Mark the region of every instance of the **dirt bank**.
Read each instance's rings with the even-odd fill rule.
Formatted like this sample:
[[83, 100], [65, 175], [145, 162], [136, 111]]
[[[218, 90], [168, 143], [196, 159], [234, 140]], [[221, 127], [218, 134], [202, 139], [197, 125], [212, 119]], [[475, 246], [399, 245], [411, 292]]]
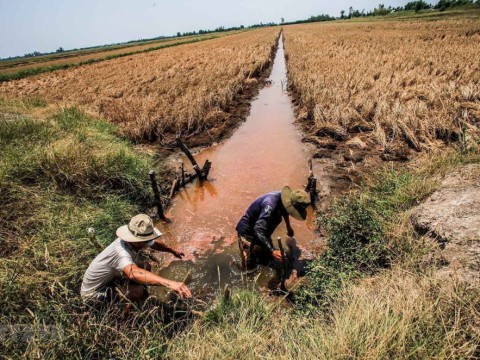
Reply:
[[471, 164], [460, 168], [447, 176], [443, 180], [441, 188], [434, 193], [422, 204], [414, 210], [412, 220], [418, 232], [426, 234], [436, 240], [439, 245], [438, 252], [431, 256], [431, 260], [437, 261], [442, 265], [438, 275], [443, 278], [457, 276], [462, 280], [476, 286], [480, 286], [480, 164]]

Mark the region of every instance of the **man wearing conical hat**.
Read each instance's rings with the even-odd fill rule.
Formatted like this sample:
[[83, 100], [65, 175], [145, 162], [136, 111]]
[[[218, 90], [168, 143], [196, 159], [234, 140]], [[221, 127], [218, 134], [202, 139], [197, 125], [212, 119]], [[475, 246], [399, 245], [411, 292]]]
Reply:
[[290, 225], [289, 216], [297, 220], [304, 221], [307, 215], [306, 209], [311, 204], [310, 197], [304, 190], [298, 189], [293, 191], [286, 185], [281, 192], [272, 192], [259, 197], [252, 203], [238, 223], [236, 228], [239, 238], [239, 243], [242, 260], [242, 266], [246, 269], [255, 267], [255, 261], [252, 253], [255, 246], [259, 246], [273, 257], [275, 261], [279, 262], [283, 261], [280, 250], [276, 250], [273, 246], [271, 236], [280, 223], [284, 218], [287, 228], [287, 232], [288, 236], [292, 237], [294, 232]]
[[143, 265], [140, 260], [139, 251], [146, 247], [156, 250], [170, 253], [180, 259], [185, 255], [181, 252], [172, 248], [159, 239], [162, 234], [153, 224], [152, 220], [148, 215], [140, 214], [133, 217], [128, 225], [121, 226], [116, 230], [117, 239], [104, 249], [90, 264], [84, 275], [81, 290], [82, 299], [104, 302], [114, 301], [118, 299], [118, 294], [115, 287], [119, 285], [126, 285], [125, 297], [134, 302], [141, 302], [146, 296], [146, 285], [156, 285], [168, 287], [182, 298], [192, 296], [189, 290], [183, 283], [170, 280], [159, 276], [141, 267]]

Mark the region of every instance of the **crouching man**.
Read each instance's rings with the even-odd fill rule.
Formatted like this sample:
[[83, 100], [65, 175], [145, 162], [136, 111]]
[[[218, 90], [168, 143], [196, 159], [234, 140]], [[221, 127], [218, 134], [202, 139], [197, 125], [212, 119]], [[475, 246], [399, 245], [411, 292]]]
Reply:
[[172, 249], [159, 239], [162, 234], [158, 229], [154, 227], [151, 218], [143, 213], [133, 217], [128, 225], [120, 226], [116, 232], [118, 238], [107, 247], [94, 259], [85, 272], [81, 288], [82, 299], [103, 302], [112, 302], [118, 300], [118, 294], [115, 287], [123, 287], [122, 291], [127, 299], [137, 303], [143, 301], [148, 295], [146, 285], [158, 285], [168, 287], [182, 298], [191, 296], [189, 289], [182, 283], [163, 278], [143, 268], [138, 252], [146, 246], [156, 250], [170, 253], [180, 259], [184, 256], [182, 252]]
[[236, 226], [243, 269], [251, 269], [256, 267], [257, 260], [254, 254], [254, 248], [258, 246], [269, 257], [277, 262], [283, 262], [280, 250], [274, 249], [271, 237], [274, 231], [284, 219], [287, 229], [287, 234], [290, 238], [294, 236], [294, 232], [290, 224], [289, 215], [297, 220], [304, 221], [307, 215], [307, 208], [310, 204], [310, 197], [304, 190], [298, 189], [293, 191], [286, 185], [281, 192], [272, 192], [264, 195], [256, 199], [247, 210]]

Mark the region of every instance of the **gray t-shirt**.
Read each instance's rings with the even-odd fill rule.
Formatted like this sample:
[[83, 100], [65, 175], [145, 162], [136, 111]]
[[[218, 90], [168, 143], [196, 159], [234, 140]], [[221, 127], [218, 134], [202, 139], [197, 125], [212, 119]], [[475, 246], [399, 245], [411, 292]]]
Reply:
[[122, 276], [123, 269], [127, 266], [132, 264], [137, 263], [138, 254], [124, 241], [119, 238], [117, 238], [94, 259], [87, 269], [84, 275], [81, 287], [81, 296], [84, 298], [96, 297], [97, 293], [103, 291], [113, 280]]

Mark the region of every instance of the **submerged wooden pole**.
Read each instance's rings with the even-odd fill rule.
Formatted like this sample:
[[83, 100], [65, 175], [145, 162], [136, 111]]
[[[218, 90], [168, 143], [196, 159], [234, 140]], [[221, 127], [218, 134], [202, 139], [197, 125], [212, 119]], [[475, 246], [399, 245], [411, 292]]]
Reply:
[[177, 177], [173, 182], [171, 188], [169, 196], [171, 200], [172, 199], [179, 186], [179, 181]]
[[305, 190], [308, 194], [309, 193], [312, 205], [314, 204], [316, 199], [317, 199], [317, 179], [314, 175], [313, 172], [313, 168], [312, 159], [310, 159], [309, 162], [309, 175], [307, 179], [307, 185], [305, 186]]
[[203, 174], [198, 164], [189, 150], [183, 143], [180, 138], [181, 137], [177, 137], [177, 143], [180, 148], [191, 162], [193, 166], [193, 168], [199, 179], [203, 179]]
[[[203, 180], [207, 178], [212, 164], [208, 159], [205, 162], [203, 168], [200, 168], [198, 164], [188, 148], [183, 143], [180, 138], [181, 137], [177, 137], [177, 144], [190, 161], [192, 164], [194, 170], [199, 180]], [[182, 162], [182, 166], [183, 168], [183, 164]]]
[[281, 265], [281, 276], [280, 280], [281, 280], [280, 286], [282, 290], [285, 289], [285, 280], [286, 270], [287, 262], [286, 264], [287, 259], [286, 258], [285, 253], [281, 239], [281, 237], [277, 237], [278, 247], [279, 245], [279, 250], [280, 250], [283, 262]]
[[207, 159], [205, 162], [202, 170], [204, 178], [206, 179], [208, 176], [209, 172], [211, 168], [212, 162]]
[[184, 162], [182, 162], [181, 165], [181, 186], [184, 187], [185, 185], [185, 177]]
[[243, 249], [243, 242], [240, 236], [238, 236], [238, 244], [240, 253], [241, 263], [241, 269], [243, 266], [243, 270], [247, 270], [247, 267], [245, 255]]
[[231, 297], [231, 293], [230, 289], [229, 284], [226, 284], [224, 288], [224, 296], [223, 294], [224, 301], [230, 301]]
[[160, 219], [164, 220], [168, 220], [165, 216], [163, 206], [161, 201], [160, 194], [156, 178], [156, 173], [154, 170], [150, 170], [149, 174], [151, 182], [152, 189], [154, 194], [154, 201], [157, 208], [157, 214]]

